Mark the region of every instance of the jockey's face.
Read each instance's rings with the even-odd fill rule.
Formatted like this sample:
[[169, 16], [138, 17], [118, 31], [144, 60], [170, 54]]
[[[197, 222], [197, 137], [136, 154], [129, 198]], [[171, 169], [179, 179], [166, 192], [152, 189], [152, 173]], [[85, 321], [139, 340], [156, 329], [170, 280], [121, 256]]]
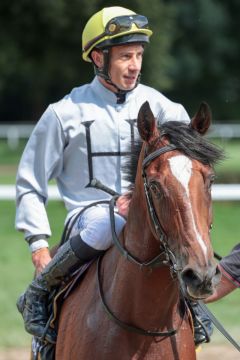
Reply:
[[[143, 45], [135, 43], [137, 44], [122, 45], [111, 47], [109, 55], [110, 60], [109, 67], [109, 73], [111, 80], [119, 89], [124, 90], [130, 90], [134, 88], [136, 84], [141, 69], [144, 50]], [[100, 51], [92, 51], [92, 57], [95, 63], [98, 67], [102, 67], [104, 62], [103, 53]], [[99, 80], [103, 83], [103, 85], [113, 92], [117, 91], [115, 87], [111, 85], [102, 78], [100, 76]]]
[[142, 45], [138, 44], [132, 44], [130, 45], [125, 45], [112, 47], [110, 53], [110, 58], [109, 71], [110, 77], [112, 81], [116, 86], [122, 90], [130, 90], [134, 88], [136, 84], [140, 71], [141, 71], [143, 54], [144, 50]]

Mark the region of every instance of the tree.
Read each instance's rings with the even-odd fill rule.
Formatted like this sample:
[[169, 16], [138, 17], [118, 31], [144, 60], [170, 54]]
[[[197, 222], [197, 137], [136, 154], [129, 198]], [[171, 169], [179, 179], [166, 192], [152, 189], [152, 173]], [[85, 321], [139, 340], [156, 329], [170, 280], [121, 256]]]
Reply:
[[[86, 0], [59, 0], [55, 1], [45, 0], [16, 0], [9, 4], [6, 0], [2, 0], [0, 6], [0, 40], [1, 44], [0, 63], [0, 70], [2, 74], [0, 82], [0, 121], [36, 121], [48, 103], [56, 101], [68, 92], [73, 87], [91, 81], [93, 73], [92, 66], [81, 60], [81, 36], [84, 25], [91, 15], [105, 6], [119, 5], [119, 1], [114, 1]], [[168, 67], [169, 60], [167, 61], [170, 35], [168, 31], [171, 16], [168, 11], [168, 6], [162, 1], [152, 0], [151, 10], [148, 4], [140, 0], [134, 1], [121, 1], [121, 5], [146, 14], [151, 20], [154, 31], [158, 33], [158, 27], [161, 22], [161, 42], [157, 36], [153, 38], [153, 44], [159, 48], [159, 53], [152, 50], [147, 51], [146, 60], [145, 81], [168, 88], [170, 81], [164, 69]]]
[[[146, 47], [142, 76], [142, 82], [158, 89], [177, 102], [182, 102], [192, 116], [201, 100], [206, 100], [213, 109], [214, 117], [218, 119], [239, 118], [240, 103], [239, 76], [240, 37], [239, 32], [240, 2], [236, 0], [223, 1], [209, 0], [177, 1], [151, 0], [151, 4], [142, 0], [122, 0], [120, 4], [135, 11], [146, 15], [154, 32], [150, 46]], [[93, 75], [92, 66], [81, 60], [81, 36], [84, 25], [90, 16], [104, 6], [120, 5], [117, 0], [71, 0], [13, 0], [10, 4], [5, 0], [1, 0], [0, 5], [0, 121], [36, 121], [49, 103], [56, 101], [70, 91], [72, 87], [91, 81]]]
[[234, 119], [239, 119], [240, 110], [239, 71], [240, 42], [239, 37], [240, 3], [236, 0], [223, 1], [205, 0], [194, 0], [190, 2], [181, 0], [176, 7], [177, 14], [176, 19], [176, 25], [177, 31], [171, 51], [177, 61], [177, 66], [171, 68], [171, 75], [175, 80], [175, 87], [168, 92], [169, 96], [182, 102], [192, 114], [195, 110], [201, 100], [205, 100], [209, 103], [213, 110], [214, 118], [219, 120]]

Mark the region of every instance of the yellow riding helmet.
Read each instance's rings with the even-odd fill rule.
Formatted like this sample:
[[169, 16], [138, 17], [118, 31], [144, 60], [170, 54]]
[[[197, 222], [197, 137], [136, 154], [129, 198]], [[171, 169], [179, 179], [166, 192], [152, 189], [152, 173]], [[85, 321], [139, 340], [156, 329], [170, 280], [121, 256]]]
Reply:
[[[138, 14], [126, 8], [114, 6], [105, 8], [93, 15], [88, 21], [82, 33], [82, 56], [85, 61], [91, 62], [91, 58], [89, 56], [94, 47], [104, 45], [109, 46], [118, 45], [130, 42], [149, 42], [149, 38], [152, 34], [152, 32], [148, 26], [148, 21], [146, 17]], [[138, 34], [143, 36], [132, 38], [132, 41], [125, 40], [121, 41], [117, 41], [121, 36], [124, 40], [124, 35], [132, 35], [134, 34]]]

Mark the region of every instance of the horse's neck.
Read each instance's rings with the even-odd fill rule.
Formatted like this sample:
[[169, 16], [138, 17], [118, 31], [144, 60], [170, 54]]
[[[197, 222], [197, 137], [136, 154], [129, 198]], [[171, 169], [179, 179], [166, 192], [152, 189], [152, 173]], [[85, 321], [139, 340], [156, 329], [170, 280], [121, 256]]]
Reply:
[[138, 266], [122, 256], [115, 247], [107, 255], [104, 264], [104, 291], [106, 296], [106, 300], [115, 315], [123, 321], [137, 325], [146, 329], [156, 329], [159, 325], [159, 329], [173, 328], [179, 322], [178, 308], [179, 302], [179, 296], [177, 287], [174, 281], [171, 277], [168, 267], [161, 267], [153, 269]]

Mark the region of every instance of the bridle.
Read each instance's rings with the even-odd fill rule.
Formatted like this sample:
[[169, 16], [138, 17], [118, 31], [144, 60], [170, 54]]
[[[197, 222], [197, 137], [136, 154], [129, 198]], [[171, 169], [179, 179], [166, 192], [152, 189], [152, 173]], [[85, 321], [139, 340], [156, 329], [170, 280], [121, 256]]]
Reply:
[[167, 240], [167, 236], [159, 220], [153, 203], [152, 196], [150, 190], [151, 190], [151, 186], [148, 181], [146, 173], [146, 169], [153, 160], [163, 154], [177, 149], [177, 147], [173, 144], [168, 144], [161, 148], [156, 150], [148, 155], [146, 155], [146, 147], [145, 150], [145, 157], [142, 163], [142, 175], [144, 186], [144, 190], [147, 203], [147, 206], [149, 213], [151, 221], [155, 230], [156, 236], [160, 243], [160, 247], [164, 248], [164, 253], [166, 258], [165, 263], [169, 265], [172, 275], [177, 273], [182, 270], [177, 264], [175, 256], [168, 246]]
[[[167, 236], [158, 218], [153, 202], [150, 190], [151, 185], [149, 185], [146, 173], [146, 169], [151, 162], [156, 158], [165, 153], [177, 149], [176, 145], [169, 144], [147, 155], [146, 150], [144, 159], [142, 163], [142, 174], [147, 205], [150, 217], [152, 223], [157, 237], [160, 243], [160, 248], [164, 249], [158, 255], [149, 261], [143, 262], [138, 259], [124, 248], [120, 242], [116, 233], [115, 225], [114, 210], [115, 203], [118, 196], [114, 196], [110, 201], [109, 205], [111, 226], [112, 232], [112, 237], [114, 244], [120, 252], [126, 259], [135, 264], [140, 266], [140, 268], [145, 267], [153, 268], [161, 266], [169, 266], [172, 277], [180, 272], [182, 269], [177, 265], [175, 256], [170, 249], [167, 243]], [[166, 337], [175, 335], [181, 326], [186, 310], [186, 306], [184, 297], [180, 297], [184, 306], [184, 312], [180, 323], [177, 329], [172, 329], [165, 332], [153, 331], [143, 329], [126, 323], [117, 318], [110, 309], [105, 300], [101, 283], [100, 269], [102, 257], [98, 258], [97, 272], [100, 298], [109, 317], [121, 327], [126, 330], [147, 336], [157, 336]], [[182, 295], [181, 287], [180, 283], [180, 292]]]
[[170, 249], [167, 242], [167, 236], [158, 218], [153, 202], [151, 192], [150, 193], [151, 186], [148, 181], [146, 173], [146, 169], [151, 162], [156, 158], [165, 153], [178, 149], [174, 144], [169, 144], [147, 155], [145, 153], [145, 157], [142, 163], [142, 175], [145, 195], [147, 203], [147, 207], [152, 224], [155, 231], [155, 234], [160, 244], [160, 249], [163, 249], [160, 254], [155, 257], [147, 262], [142, 262], [126, 250], [119, 241], [118, 237], [116, 233], [114, 215], [114, 208], [116, 200], [118, 196], [114, 196], [110, 201], [109, 208], [110, 206], [110, 217], [113, 241], [115, 245], [123, 256], [128, 260], [142, 267], [148, 267], [152, 268], [164, 265], [169, 265], [172, 275], [175, 274], [181, 270], [177, 264], [175, 256]]

